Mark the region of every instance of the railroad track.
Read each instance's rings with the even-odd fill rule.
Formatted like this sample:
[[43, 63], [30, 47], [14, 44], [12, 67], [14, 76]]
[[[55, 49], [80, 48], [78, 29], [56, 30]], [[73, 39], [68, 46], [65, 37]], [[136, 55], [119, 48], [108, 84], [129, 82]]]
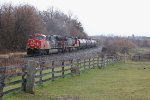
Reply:
[[60, 53], [47, 55], [35, 56], [34, 57], [32, 56], [33, 57], [27, 56], [26, 56], [22, 59], [29, 60], [62, 60], [71, 59], [86, 58], [97, 55], [101, 52], [102, 47], [99, 46], [97, 47], [86, 49], [81, 50], [77, 51], [70, 52]]
[[99, 46], [97, 47], [86, 49], [84, 49], [77, 51], [68, 52], [55, 54], [45, 55], [31, 57], [27, 56], [25, 52], [17, 54], [18, 55], [14, 54], [13, 56], [11, 55], [12, 56], [7, 55], [1, 56], [3, 58], [0, 58], [0, 66], [8, 66], [22, 64], [24, 62], [25, 64], [28, 60], [41, 61], [39, 60], [43, 61], [42, 60], [46, 61], [50, 61], [54, 60], [54, 61], [58, 60], [62, 60], [77, 59], [82, 59], [98, 55], [101, 51], [102, 47]]

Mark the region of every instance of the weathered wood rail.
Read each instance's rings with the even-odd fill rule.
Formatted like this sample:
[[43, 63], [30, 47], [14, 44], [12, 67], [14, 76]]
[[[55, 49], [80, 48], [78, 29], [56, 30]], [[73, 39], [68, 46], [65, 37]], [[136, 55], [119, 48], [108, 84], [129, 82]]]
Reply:
[[22, 84], [26, 83], [23, 81], [25, 81], [25, 77], [26, 73], [25, 70], [26, 66], [24, 65], [19, 65], [17, 66], [10, 66], [0, 67], [0, 100], [1, 100], [3, 95], [16, 91], [20, 91], [24, 89], [23, 88], [22, 86], [25, 86]]
[[54, 81], [57, 78], [63, 78], [66, 76], [77, 74], [79, 74], [84, 71], [96, 68], [96, 67], [101, 69], [105, 67], [109, 64], [115, 63], [119, 61], [120, 61], [120, 57], [107, 57], [103, 58], [97, 57], [90, 57], [92, 58], [80, 59], [74, 59], [58, 61], [28, 61], [28, 63], [23, 65], [14, 66], [10, 66], [0, 67], [0, 100], [1, 100], [3, 95], [16, 91], [23, 91], [29, 93], [34, 93], [34, 85], [38, 84], [42, 84], [42, 83], [50, 80]]

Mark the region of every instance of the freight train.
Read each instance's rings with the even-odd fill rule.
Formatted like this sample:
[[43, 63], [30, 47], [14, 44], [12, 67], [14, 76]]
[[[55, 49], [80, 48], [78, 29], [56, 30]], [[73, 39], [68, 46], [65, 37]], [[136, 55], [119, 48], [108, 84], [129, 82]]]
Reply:
[[27, 43], [27, 55], [40, 54], [47, 54], [47, 55], [53, 52], [71, 52], [69, 51], [84, 49], [89, 48], [96, 47], [97, 43], [95, 40], [89, 39], [79, 39], [76, 37], [67, 37], [59, 35], [52, 35], [36, 34], [32, 34], [34, 35], [30, 35], [28, 40]]

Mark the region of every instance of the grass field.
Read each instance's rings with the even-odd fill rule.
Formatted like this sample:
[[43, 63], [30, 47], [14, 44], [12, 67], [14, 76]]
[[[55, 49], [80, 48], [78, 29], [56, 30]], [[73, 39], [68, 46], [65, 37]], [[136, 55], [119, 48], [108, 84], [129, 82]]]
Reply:
[[137, 53], [142, 54], [149, 54], [150, 52], [150, 48], [144, 48], [136, 47], [138, 48], [134, 48], [130, 50], [130, 53], [134, 55], [135, 54], [139, 54]]
[[79, 75], [75, 76], [71, 76], [63, 78], [57, 79], [53, 82], [51, 81], [47, 82], [40, 86], [36, 86], [35, 90], [36, 90], [35, 94], [17, 93], [10, 94], [4, 96], [3, 100], [79, 100], [129, 100], [150, 100], [150, 62], [129, 62], [125, 64], [122, 63], [108, 66], [104, 69], [93, 69], [89, 71], [84, 72]]

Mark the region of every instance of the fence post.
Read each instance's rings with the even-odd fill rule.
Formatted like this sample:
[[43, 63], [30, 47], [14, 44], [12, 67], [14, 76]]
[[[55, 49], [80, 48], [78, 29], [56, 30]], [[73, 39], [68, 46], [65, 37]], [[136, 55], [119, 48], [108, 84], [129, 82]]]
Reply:
[[64, 61], [62, 61], [62, 76], [64, 79]]
[[81, 63], [81, 59], [79, 59], [79, 70], [80, 72], [82, 68]]
[[[73, 66], [73, 59], [71, 59], [70, 62], [71, 67], [70, 72], [71, 70]], [[72, 73], [72, 72], [69, 73], [73, 74]]]
[[93, 58], [93, 70], [95, 67], [95, 58]]
[[106, 56], [102, 57], [102, 68], [104, 68], [106, 64], [106, 60], [105, 57]]
[[99, 63], [99, 55], [97, 58], [97, 67], [100, 68]]
[[109, 59], [107, 57], [107, 65], [109, 65]]
[[84, 63], [83, 67], [84, 65], [84, 71], [86, 67], [85, 64], [86, 62], [84, 58]]
[[52, 61], [52, 81], [54, 81], [54, 61]]
[[76, 67], [80, 66], [79, 65], [79, 59], [77, 59], [77, 66]]
[[77, 66], [79, 69], [79, 74], [80, 72], [81, 64], [80, 60], [81, 62], [81, 59], [77, 59], [77, 64], [78, 62]]
[[5, 85], [4, 83], [5, 79], [5, 77], [6, 67], [2, 67], [1, 69], [0, 67], [0, 100], [2, 100], [3, 94], [3, 89]]
[[78, 59], [78, 65], [80, 69], [81, 67], [81, 59]]
[[111, 60], [112, 58], [110, 56], [109, 60], [109, 64], [111, 64]]
[[106, 57], [106, 67], [108, 64], [108, 57]]
[[106, 67], [106, 62], [107, 58], [106, 60], [104, 56], [103, 60], [104, 62], [104, 67]]
[[114, 64], [114, 56], [112, 59], [112, 64]]
[[103, 68], [103, 66], [104, 60], [103, 62], [104, 58], [102, 56], [101, 63], [101, 68]]
[[109, 65], [109, 60], [110, 59], [106, 58], [106, 66]]
[[80, 70], [80, 67], [79, 64], [80, 66], [79, 61], [81, 59], [77, 59], [77, 64], [76, 68], [77, 66]]
[[110, 60], [110, 64], [112, 64], [112, 58], [114, 57], [111, 57]]
[[26, 84], [25, 88], [25, 92], [28, 93], [34, 93], [34, 87], [35, 77], [34, 79], [35, 76], [37, 64], [35, 61], [31, 60], [29, 62], [28, 60], [27, 73]]
[[23, 68], [22, 66], [22, 74], [23, 72], [22, 79], [22, 90], [25, 91], [26, 81], [25, 77], [26, 73], [26, 70], [27, 66], [26, 64]]
[[114, 64], [116, 61], [115, 56], [113, 59]]
[[42, 75], [44, 64], [44, 62], [41, 62], [40, 65], [40, 79], [39, 80], [41, 84], [42, 82]]
[[73, 67], [73, 59], [70, 60], [71, 68]]
[[89, 68], [90, 70], [91, 62], [90, 64], [91, 58], [89, 58]]

